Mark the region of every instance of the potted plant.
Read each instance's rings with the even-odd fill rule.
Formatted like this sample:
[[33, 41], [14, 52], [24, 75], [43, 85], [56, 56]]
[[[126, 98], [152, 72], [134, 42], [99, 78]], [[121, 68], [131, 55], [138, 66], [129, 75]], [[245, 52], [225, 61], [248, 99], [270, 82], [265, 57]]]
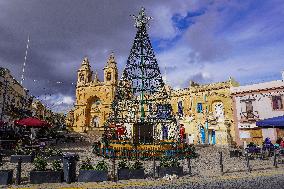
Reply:
[[81, 182], [97, 182], [106, 181], [108, 177], [108, 167], [106, 162], [104, 161], [99, 161], [95, 167], [92, 165], [90, 159], [88, 158], [87, 160], [83, 162], [80, 168], [79, 172], [78, 181]]
[[32, 150], [20, 147], [18, 147], [17, 149], [16, 147], [15, 155], [11, 155], [11, 157], [10, 162], [13, 163], [17, 163], [21, 158], [22, 163], [32, 163], [34, 159], [35, 155], [35, 154]]
[[13, 170], [0, 170], [0, 185], [5, 185], [12, 184], [13, 172]]
[[183, 168], [180, 164], [176, 158], [174, 158], [162, 157], [160, 164], [161, 165], [157, 167], [157, 170], [159, 177], [164, 177], [166, 174], [171, 175], [176, 174], [174, 175], [182, 176], [183, 174]]
[[118, 177], [118, 180], [125, 180], [129, 179], [129, 176], [130, 172], [129, 167], [125, 161], [120, 161], [118, 164], [118, 175], [117, 173]]
[[136, 160], [132, 165], [127, 165], [125, 161], [120, 161], [118, 165], [118, 178], [119, 180], [136, 179], [144, 179], [145, 177], [144, 168], [143, 170], [143, 165], [140, 161]]
[[141, 162], [137, 160], [138, 161], [135, 161], [133, 165], [130, 168], [130, 173], [129, 178], [132, 179], [144, 179], [145, 177], [145, 175], [142, 162]]
[[35, 169], [30, 172], [30, 181], [32, 184], [51, 183], [58, 183], [63, 182], [63, 173], [61, 165], [61, 162], [58, 160], [52, 162], [52, 169], [47, 169], [48, 164], [45, 158], [40, 157], [38, 157], [34, 160], [33, 164], [34, 162]]

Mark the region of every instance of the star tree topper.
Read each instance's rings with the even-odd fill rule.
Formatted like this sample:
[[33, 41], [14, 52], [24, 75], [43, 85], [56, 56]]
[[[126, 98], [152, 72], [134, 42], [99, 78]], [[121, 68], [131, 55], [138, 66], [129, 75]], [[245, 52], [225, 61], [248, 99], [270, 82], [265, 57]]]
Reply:
[[145, 9], [146, 8], [142, 7], [138, 15], [139, 16], [132, 15], [135, 21], [134, 27], [135, 26], [137, 28], [145, 27], [146, 25], [149, 26], [148, 22], [150, 22], [148, 21], [154, 18], [150, 17], [147, 17], [145, 13]]

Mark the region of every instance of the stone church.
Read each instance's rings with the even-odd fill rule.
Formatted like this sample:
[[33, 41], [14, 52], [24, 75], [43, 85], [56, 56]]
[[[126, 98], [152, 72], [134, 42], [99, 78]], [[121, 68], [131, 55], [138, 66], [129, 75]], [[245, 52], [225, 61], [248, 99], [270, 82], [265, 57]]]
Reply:
[[116, 62], [113, 54], [111, 54], [103, 70], [104, 72], [104, 81], [99, 81], [97, 73], [93, 74], [89, 61], [87, 57], [85, 57], [77, 73], [76, 99], [75, 106], [73, 112], [68, 113], [73, 117], [72, 122], [72, 129], [77, 132], [83, 132], [95, 130], [100, 129], [98, 130], [103, 130], [103, 125], [106, 120], [107, 119], [111, 109], [111, 104], [113, 100], [118, 79], [118, 71]]
[[[235, 141], [235, 132], [232, 105], [232, 101], [230, 87], [240, 86], [234, 79], [230, 78], [229, 81], [213, 83], [202, 85], [195, 83], [191, 84], [188, 88], [177, 90], [173, 90], [169, 85], [167, 88], [174, 114], [177, 115], [179, 124], [183, 124], [185, 131], [185, 137], [188, 143], [201, 144], [207, 144], [228, 145]], [[76, 101], [74, 109], [67, 113], [66, 124], [71, 130], [78, 132], [88, 132], [99, 136], [103, 131], [103, 126], [109, 116], [111, 109], [111, 104], [114, 98], [116, 87], [118, 80], [118, 71], [116, 62], [113, 54], [111, 54], [104, 68], [104, 81], [99, 81], [97, 73], [93, 74], [90, 64], [87, 58], [84, 59], [78, 71], [77, 76], [78, 77], [76, 89]]]

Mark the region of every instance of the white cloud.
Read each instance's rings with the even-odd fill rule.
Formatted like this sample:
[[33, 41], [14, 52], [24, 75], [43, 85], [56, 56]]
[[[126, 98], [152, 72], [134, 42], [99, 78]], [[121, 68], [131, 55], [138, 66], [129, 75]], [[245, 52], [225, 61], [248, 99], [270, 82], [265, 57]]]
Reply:
[[[283, 28], [281, 26], [284, 21], [278, 16], [283, 14], [282, 8], [283, 4], [274, 9], [272, 9], [276, 4], [263, 5], [261, 10], [254, 9], [250, 8], [250, 3], [239, 4], [233, 1], [227, 2], [225, 7], [223, 1], [215, 1], [213, 5], [206, 4], [207, 8], [205, 14], [194, 18], [195, 24], [191, 25], [185, 32], [181, 39], [173, 46], [167, 50], [157, 55], [159, 61], [159, 65], [163, 68], [166, 63], [168, 68], [167, 79], [172, 86], [177, 88], [186, 87], [189, 79], [194, 79], [200, 82], [218, 82], [228, 80], [229, 76], [232, 76], [242, 83], [246, 83], [248, 80], [254, 82], [260, 82], [263, 80], [275, 79], [275, 77], [281, 77], [280, 71], [283, 70], [284, 49], [283, 42]], [[225, 11], [220, 11], [219, 7], [224, 7]], [[241, 19], [237, 19], [239, 14], [241, 14]], [[267, 11], [267, 7], [272, 8]], [[265, 12], [262, 11], [265, 7]]]
[[66, 95], [64, 95], [60, 93], [56, 94], [48, 95], [41, 95], [39, 98], [44, 105], [45, 105], [52, 110], [56, 112], [66, 112], [72, 108], [74, 103], [74, 101], [73, 97]]
[[71, 105], [74, 103], [74, 99], [70, 96], [64, 96], [62, 100], [62, 102], [66, 104]]

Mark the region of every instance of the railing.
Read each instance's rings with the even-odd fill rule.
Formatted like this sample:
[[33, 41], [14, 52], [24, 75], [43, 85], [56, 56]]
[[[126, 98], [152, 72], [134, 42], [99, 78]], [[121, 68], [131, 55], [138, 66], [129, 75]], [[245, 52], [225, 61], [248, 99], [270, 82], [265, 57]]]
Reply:
[[246, 112], [241, 112], [241, 118], [240, 122], [254, 122], [258, 120], [259, 120], [259, 112], [257, 111], [248, 111]]

